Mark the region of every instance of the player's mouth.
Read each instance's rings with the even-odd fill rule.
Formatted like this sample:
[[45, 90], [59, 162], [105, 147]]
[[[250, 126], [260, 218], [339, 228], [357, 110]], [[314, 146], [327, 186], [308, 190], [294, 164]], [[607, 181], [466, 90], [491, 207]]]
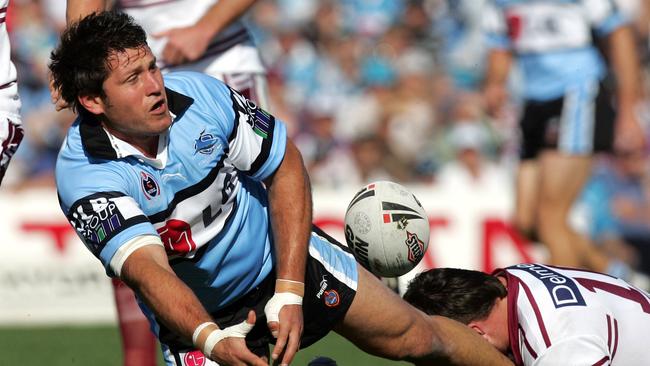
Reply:
[[164, 114], [162, 113], [166, 112], [166, 104], [164, 99], [160, 99], [160, 100], [153, 104], [154, 105], [150, 108], [150, 112], [153, 114]]

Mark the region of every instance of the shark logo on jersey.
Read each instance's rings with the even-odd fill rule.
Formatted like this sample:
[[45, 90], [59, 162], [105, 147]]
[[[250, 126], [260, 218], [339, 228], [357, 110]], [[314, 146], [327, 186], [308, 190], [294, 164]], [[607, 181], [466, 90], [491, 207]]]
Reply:
[[253, 130], [256, 134], [264, 139], [268, 138], [273, 128], [275, 121], [273, 116], [257, 106], [255, 103], [245, 98], [235, 91], [231, 89], [233, 98], [235, 102], [236, 111], [238, 112], [238, 117], [240, 121], [245, 121]]
[[210, 133], [206, 133], [204, 129], [196, 140], [194, 146], [196, 155], [197, 151], [199, 153], [207, 155], [211, 154], [215, 150], [215, 146], [218, 140], [214, 135]]
[[144, 171], [141, 171], [141, 186], [146, 198], [151, 199], [155, 197], [159, 194], [160, 190], [158, 184], [152, 175]]

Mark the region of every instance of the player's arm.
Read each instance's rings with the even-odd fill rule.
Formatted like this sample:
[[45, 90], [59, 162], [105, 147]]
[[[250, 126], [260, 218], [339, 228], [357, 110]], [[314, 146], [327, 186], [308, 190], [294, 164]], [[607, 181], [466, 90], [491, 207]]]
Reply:
[[495, 48], [489, 51], [485, 77], [484, 90], [483, 90], [486, 102], [487, 112], [493, 116], [498, 116], [508, 97], [507, 90], [507, 82], [512, 62], [512, 56], [510, 51], [506, 49]]
[[640, 99], [640, 80], [641, 76], [638, 55], [633, 33], [629, 26], [623, 26], [614, 30], [606, 37], [607, 41], [608, 54], [612, 69], [615, 75], [617, 86], [616, 90], [617, 110], [616, 132], [615, 147], [629, 149], [643, 147], [645, 135], [636, 115], [636, 108]]
[[[169, 265], [167, 256], [162, 245], [152, 242], [151, 245], [141, 246], [127, 257], [120, 271], [120, 278], [131, 287], [164, 324], [177, 334], [190, 341], [212, 359], [222, 364], [235, 364], [242, 362], [253, 365], [262, 366], [268, 365], [263, 360], [252, 353], [247, 349], [244, 339], [246, 333], [252, 329], [255, 319], [254, 313], [250, 312], [246, 322], [222, 330], [218, 328], [193, 292], [177, 277]], [[211, 346], [219, 337], [224, 337]]]
[[438, 347], [438, 353], [443, 359], [438, 363], [445, 364], [450, 363], [454, 365], [512, 365], [511, 361], [494, 347], [466, 325], [452, 319], [440, 316], [430, 316], [431, 322], [438, 337], [434, 342]]
[[241, 16], [254, 4], [256, 0], [220, 0], [213, 5], [194, 25], [187, 27], [171, 29], [154, 35], [156, 37], [167, 37], [167, 43], [162, 53], [163, 61], [168, 64], [173, 65], [194, 61], [201, 57], [205, 52], [211, 40], [216, 35]]
[[66, 20], [68, 24], [77, 21], [94, 12], [100, 12], [108, 9], [109, 0], [67, 0], [66, 13]]
[[[276, 295], [280, 293], [291, 293], [295, 295], [304, 291], [304, 281], [309, 237], [311, 232], [312, 212], [312, 206], [310, 184], [300, 153], [288, 138], [283, 159], [275, 173], [265, 180], [268, 191], [271, 221], [273, 231], [277, 261], [276, 270], [278, 280], [276, 284]], [[289, 364], [298, 348], [303, 325], [302, 307], [296, 304], [283, 306], [280, 312], [279, 326], [275, 324], [270, 324], [271, 331], [277, 330], [277, 341], [272, 356], [277, 358], [284, 349], [282, 364]]]

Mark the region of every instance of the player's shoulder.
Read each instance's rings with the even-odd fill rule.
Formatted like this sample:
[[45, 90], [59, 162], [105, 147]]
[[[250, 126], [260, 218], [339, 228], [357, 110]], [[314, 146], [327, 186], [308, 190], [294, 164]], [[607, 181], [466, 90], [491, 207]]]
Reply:
[[66, 209], [80, 199], [102, 191], [125, 191], [127, 183], [123, 169], [119, 163], [109, 160], [100, 159], [91, 157], [84, 149], [79, 130], [79, 119], [70, 128], [63, 143], [57, 159], [55, 170], [55, 181], [61, 205]]

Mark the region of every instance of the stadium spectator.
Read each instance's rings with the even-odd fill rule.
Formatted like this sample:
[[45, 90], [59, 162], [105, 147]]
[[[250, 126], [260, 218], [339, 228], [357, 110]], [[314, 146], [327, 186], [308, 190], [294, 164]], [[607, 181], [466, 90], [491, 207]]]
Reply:
[[[222, 364], [243, 363], [267, 366], [268, 343], [278, 338], [271, 358], [288, 365], [299, 346], [309, 346], [333, 328], [369, 353], [426, 365], [445, 359], [456, 364], [508, 364], [507, 360], [458, 323], [442, 317], [427, 318], [400, 299], [354, 261], [353, 257], [318, 229], [311, 227], [311, 199], [308, 179], [299, 153], [287, 135], [283, 124], [216, 79], [199, 73], [172, 73], [163, 78], [147, 45], [144, 31], [124, 14], [106, 12], [88, 16], [66, 30], [51, 58], [52, 79], [62, 98], [80, 113], [68, 134], [57, 163], [57, 184], [61, 206], [89, 250], [101, 260], [109, 275], [122, 278], [139, 295], [162, 344], [168, 365], [178, 364], [200, 352]], [[390, 311], [390, 318], [376, 316]], [[79, 178], [93, 176], [93, 181]], [[323, 288], [323, 275], [328, 283]]]
[[[595, 243], [599, 244], [610, 255], [618, 258], [644, 273], [650, 276], [650, 189], [648, 177], [648, 158], [647, 151], [636, 149], [617, 150], [611, 157], [601, 159], [596, 163], [593, 175], [586, 186], [577, 207], [580, 211], [585, 213], [586, 230]], [[624, 271], [617, 276], [624, 278], [626, 269], [623, 265], [619, 270]]]
[[[639, 66], [632, 33], [614, 2], [606, 0], [590, 1], [526, 1], [514, 3], [494, 0], [486, 10], [486, 25], [490, 47], [485, 84], [485, 94], [488, 110], [494, 115], [498, 115], [507, 98], [505, 86], [511, 62], [514, 57], [521, 68], [524, 79], [524, 110], [520, 120], [522, 136], [521, 159], [518, 171], [515, 223], [523, 232], [532, 236], [535, 231], [541, 242], [548, 248], [550, 263], [568, 266], [585, 267], [604, 272], [613, 264], [584, 237], [576, 233], [568, 224], [569, 211], [589, 176], [593, 152], [610, 150], [615, 130], [614, 144], [619, 147], [641, 147], [644, 143], [644, 134], [637, 120], [635, 109], [639, 100]], [[608, 92], [602, 83], [606, 73], [606, 67], [592, 37], [592, 31], [606, 41], [607, 55], [617, 79], [616, 98], [616, 122], [614, 127], [614, 113]]]
[[[68, 0], [66, 9], [68, 22], [76, 20], [92, 12], [105, 10], [114, 3], [114, 7], [132, 16], [146, 31], [149, 45], [164, 70], [188, 70], [204, 72], [225, 82], [265, 109], [269, 107], [267, 80], [261, 58], [242, 17], [256, 1], [252, 0], [191, 0], [169, 1], [145, 0], [118, 0], [113, 2], [108, 0]], [[114, 281], [115, 296], [123, 337], [126, 365], [139, 365], [155, 363], [153, 338], [149, 334], [146, 319], [135, 314], [122, 314], [122, 310], [135, 309], [134, 298], [126, 293], [118, 294], [118, 292], [129, 292], [128, 287], [119, 285], [119, 281]], [[131, 343], [130, 339], [146, 339], [148, 335], [150, 340]], [[152, 353], [148, 358], [141, 358], [148, 353]], [[141, 346], [145, 346], [152, 351], [143, 350]]]
[[478, 333], [503, 353], [510, 355], [517, 365], [555, 366], [560, 365], [639, 365], [647, 363], [644, 357], [648, 343], [645, 338], [646, 330], [650, 323], [650, 295], [638, 290], [622, 280], [595, 272], [533, 264], [519, 264], [497, 271], [492, 275], [477, 271], [449, 268], [432, 269], [419, 274], [409, 285], [404, 297], [407, 301], [430, 315], [443, 315], [460, 321]]
[[21, 124], [20, 105], [15, 67], [10, 58], [10, 47], [9, 38], [7, 30], [7, 12], [9, 4], [9, 0], [0, 0], [0, 184], [4, 176], [8, 165], [13, 155], [16, 151], [23, 137], [23, 129]]

